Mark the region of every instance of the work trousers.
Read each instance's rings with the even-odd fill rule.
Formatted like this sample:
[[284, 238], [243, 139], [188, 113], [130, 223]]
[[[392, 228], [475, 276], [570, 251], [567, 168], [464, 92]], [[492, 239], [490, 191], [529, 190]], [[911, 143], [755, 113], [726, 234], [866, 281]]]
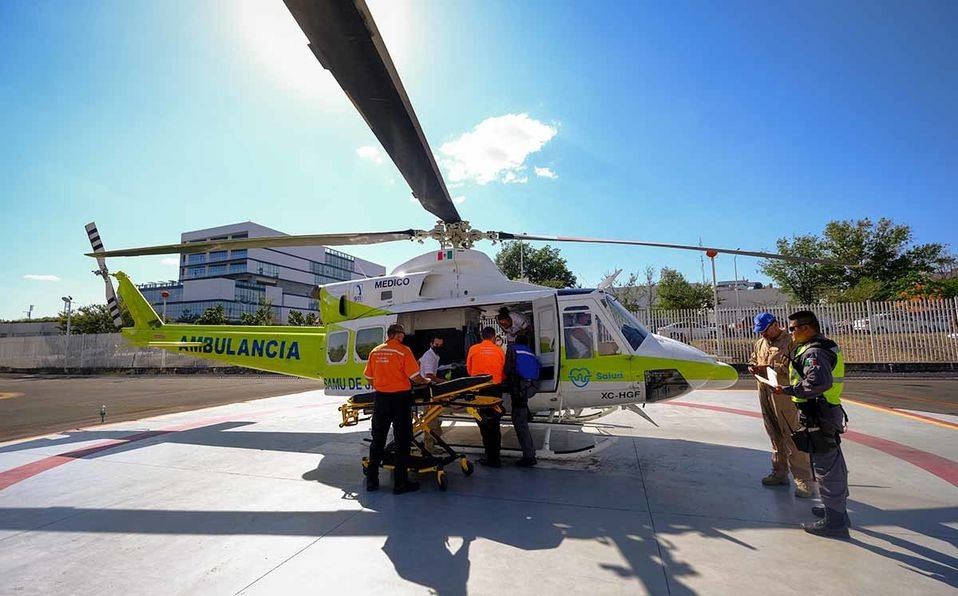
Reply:
[[[423, 443], [426, 449], [431, 452], [437, 444], [434, 438], [438, 438], [442, 436], [442, 425], [441, 414], [427, 424], [429, 432], [424, 432], [423, 437]], [[442, 412], [446, 412], [445, 408]]]
[[408, 478], [408, 466], [412, 433], [412, 421], [411, 417], [412, 401], [412, 391], [403, 391], [394, 393], [376, 392], [371, 425], [372, 442], [370, 446], [367, 473], [377, 475], [383, 459], [388, 432], [391, 424], [393, 429], [395, 452], [394, 484], [398, 486], [405, 484]]
[[799, 428], [799, 411], [788, 395], [782, 394], [776, 395], [768, 385], [759, 384], [759, 398], [764, 424], [772, 445], [772, 468], [775, 475], [781, 478], [787, 478], [790, 471], [795, 479], [808, 483], [812, 482], [811, 468], [808, 454], [798, 450], [791, 437], [791, 432]]
[[534, 459], [536, 454], [531, 431], [529, 426], [530, 412], [528, 406], [517, 406], [513, 405], [511, 414], [513, 425], [522, 453], [523, 459]]
[[[497, 411], [492, 408], [485, 408], [479, 412], [483, 420], [476, 422], [479, 428], [483, 446], [485, 452], [486, 460], [490, 462], [495, 463], [500, 461], [501, 443], [501, 430], [500, 425], [502, 414], [501, 409]], [[502, 389], [500, 385], [481, 390], [481, 394], [485, 396], [498, 397], [502, 397]]]
[[[825, 452], [815, 452], [811, 454], [812, 465], [819, 484], [819, 490], [823, 505], [828, 509], [847, 514], [848, 480], [848, 469], [840, 445], [836, 448]], [[841, 406], [832, 406], [822, 399], [818, 401], [818, 424], [822, 432], [828, 437], [837, 436], [844, 424], [844, 414]]]
[[531, 415], [528, 405], [529, 398], [536, 393], [534, 381], [525, 380], [517, 376], [512, 376], [507, 379], [511, 398], [511, 416], [513, 425], [522, 454], [523, 460], [535, 459], [535, 449], [529, 423]]

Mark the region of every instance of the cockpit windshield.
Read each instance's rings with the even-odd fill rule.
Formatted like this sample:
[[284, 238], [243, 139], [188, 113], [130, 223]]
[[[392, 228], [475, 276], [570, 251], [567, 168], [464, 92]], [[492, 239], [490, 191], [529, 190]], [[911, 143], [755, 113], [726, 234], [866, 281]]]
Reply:
[[606, 295], [601, 299], [601, 303], [606, 307], [617, 327], [619, 327], [622, 333], [629, 343], [633, 351], [637, 350], [638, 348], [650, 333], [632, 314], [613, 297]]

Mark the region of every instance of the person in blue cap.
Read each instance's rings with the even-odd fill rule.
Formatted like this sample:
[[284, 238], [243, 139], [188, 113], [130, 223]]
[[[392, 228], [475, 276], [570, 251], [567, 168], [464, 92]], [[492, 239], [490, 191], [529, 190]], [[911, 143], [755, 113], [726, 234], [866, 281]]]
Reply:
[[[808, 454], [797, 449], [791, 436], [792, 431], [799, 429], [799, 410], [789, 396], [774, 393], [772, 386], [758, 382], [759, 400], [764, 424], [772, 446], [772, 471], [761, 480], [763, 486], [788, 485], [790, 471], [794, 479], [796, 497], [809, 499], [812, 495], [812, 473]], [[794, 347], [791, 337], [780, 325], [773, 314], [764, 311], [754, 317], [754, 331], [759, 334], [749, 361], [749, 372], [766, 377], [768, 369], [774, 369], [781, 385], [789, 376], [789, 359]]]

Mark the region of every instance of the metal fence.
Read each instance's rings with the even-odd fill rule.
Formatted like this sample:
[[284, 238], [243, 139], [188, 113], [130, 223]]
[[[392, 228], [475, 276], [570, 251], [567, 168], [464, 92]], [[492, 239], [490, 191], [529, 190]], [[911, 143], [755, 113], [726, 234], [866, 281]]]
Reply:
[[717, 354], [730, 363], [746, 363], [757, 335], [753, 332], [752, 318], [763, 310], [773, 313], [784, 325], [788, 315], [799, 310], [811, 310], [819, 318], [823, 332], [837, 342], [842, 348], [847, 362], [864, 363], [958, 363], [958, 299], [936, 300], [849, 303], [818, 305], [783, 305], [766, 307], [762, 309], [719, 309], [717, 319], [712, 310], [641, 310], [634, 314], [653, 331], [691, 344], [710, 353]]
[[225, 365], [213, 361], [177, 354], [154, 348], [137, 348], [130, 345], [118, 334], [101, 334], [95, 335], [47, 336], [0, 338], [0, 367], [18, 369], [102, 369], [207, 368]]
[[[847, 363], [958, 363], [958, 299], [944, 300], [851, 303], [827, 305], [785, 305], [766, 307], [783, 322], [791, 312], [807, 309], [816, 313], [826, 334], [842, 347]], [[139, 349], [128, 345], [119, 334], [47, 336], [0, 338], [0, 367], [18, 369], [82, 369], [87, 368], [110, 369], [206, 368], [224, 366], [218, 362], [151, 348]], [[711, 310], [640, 310], [636, 316], [653, 331], [689, 343], [730, 363], [746, 363], [757, 335], [752, 331], [752, 319], [759, 310], [733, 309], [718, 309], [718, 318]]]

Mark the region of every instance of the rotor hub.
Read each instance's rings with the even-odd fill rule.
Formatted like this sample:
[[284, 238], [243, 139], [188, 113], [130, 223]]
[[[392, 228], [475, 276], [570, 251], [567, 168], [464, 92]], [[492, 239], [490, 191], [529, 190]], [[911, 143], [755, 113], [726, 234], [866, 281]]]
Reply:
[[425, 237], [438, 241], [444, 247], [463, 249], [471, 249], [475, 243], [481, 240], [489, 240], [495, 243], [498, 239], [498, 234], [494, 232], [483, 232], [472, 228], [468, 221], [462, 221], [454, 223], [447, 223], [439, 220], [432, 230], [426, 232]]

